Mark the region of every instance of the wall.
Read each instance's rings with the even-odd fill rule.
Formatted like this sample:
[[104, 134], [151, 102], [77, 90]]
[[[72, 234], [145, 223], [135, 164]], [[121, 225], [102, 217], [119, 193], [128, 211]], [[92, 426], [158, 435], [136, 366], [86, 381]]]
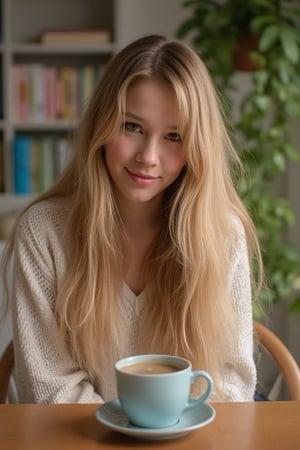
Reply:
[[185, 13], [181, 7], [182, 0], [117, 0], [116, 15], [115, 19], [116, 27], [116, 40], [120, 47], [141, 36], [154, 33], [164, 35], [169, 38], [175, 36], [175, 32], [178, 27], [179, 23], [183, 20]]

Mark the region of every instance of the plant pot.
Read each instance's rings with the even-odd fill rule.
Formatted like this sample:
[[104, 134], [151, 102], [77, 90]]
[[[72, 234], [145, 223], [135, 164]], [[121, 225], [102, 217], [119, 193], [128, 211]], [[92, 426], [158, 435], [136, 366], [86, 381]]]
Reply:
[[236, 48], [233, 55], [233, 60], [235, 68], [240, 71], [251, 71], [256, 70], [260, 67], [250, 58], [250, 53], [258, 50], [259, 35], [247, 34], [240, 39]]

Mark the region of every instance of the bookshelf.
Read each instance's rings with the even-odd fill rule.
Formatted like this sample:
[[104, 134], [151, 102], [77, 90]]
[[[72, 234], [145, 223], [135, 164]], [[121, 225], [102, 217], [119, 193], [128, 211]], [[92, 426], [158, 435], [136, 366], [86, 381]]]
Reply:
[[[40, 189], [28, 187], [23, 192], [21, 188], [16, 189], [16, 176], [15, 151], [17, 141], [30, 143], [30, 157], [26, 163], [32, 165], [26, 169], [39, 174], [50, 181], [51, 177], [48, 172], [54, 172], [55, 156], [62, 147], [61, 143], [64, 138], [67, 146], [68, 137], [80, 119], [85, 104], [110, 57], [115, 51], [115, 1], [107, 0], [0, 0], [0, 215], [24, 207], [38, 193], [47, 188], [47, 184], [41, 179], [40, 183], [32, 182], [36, 186], [40, 185]], [[110, 38], [107, 42], [71, 45], [73, 42], [57, 44], [42, 43], [41, 37], [44, 30], [109, 30]], [[53, 151], [47, 155], [48, 167], [47, 172], [43, 172], [42, 165], [38, 167], [34, 158], [38, 157], [42, 160], [43, 149], [47, 144]], [[21, 152], [23, 168], [26, 152]]]

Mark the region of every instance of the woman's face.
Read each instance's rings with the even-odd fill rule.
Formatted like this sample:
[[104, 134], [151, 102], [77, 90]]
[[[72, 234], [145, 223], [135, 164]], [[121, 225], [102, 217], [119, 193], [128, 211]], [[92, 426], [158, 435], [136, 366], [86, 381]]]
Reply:
[[126, 205], [136, 203], [149, 205], [149, 202], [155, 202], [160, 201], [164, 190], [174, 182], [181, 172], [185, 164], [186, 160], [183, 150], [183, 142], [178, 130], [178, 109], [175, 95], [165, 82], [154, 80], [140, 80], [133, 83], [129, 88], [126, 99], [126, 109], [124, 113], [124, 122], [119, 132], [110, 143], [106, 145], [105, 157], [108, 170], [113, 182], [117, 199]]

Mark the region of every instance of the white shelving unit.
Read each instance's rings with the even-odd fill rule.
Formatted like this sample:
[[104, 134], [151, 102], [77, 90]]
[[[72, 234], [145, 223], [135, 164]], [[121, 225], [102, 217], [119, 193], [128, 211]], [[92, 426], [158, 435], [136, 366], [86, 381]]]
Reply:
[[[14, 99], [12, 69], [15, 64], [42, 64], [60, 67], [65, 65], [78, 67], [84, 64], [105, 65], [115, 50], [115, 32], [114, 28], [115, 18], [115, 2], [110, 0], [0, 0], [1, 15], [0, 13], [1, 27], [0, 61], [1, 75], [0, 97], [2, 105], [2, 117], [0, 117], [0, 140], [3, 149], [5, 190], [0, 195], [0, 214], [7, 211], [24, 207], [32, 199], [32, 195], [15, 195], [13, 188], [12, 144], [15, 136], [23, 133], [33, 136], [37, 134], [54, 135], [67, 135], [77, 123], [73, 120], [58, 120], [39, 122], [17, 120], [14, 114]], [[45, 46], [39, 42], [41, 33], [44, 29], [66, 29], [68, 28], [107, 28], [111, 30], [112, 42], [101, 46]]]

